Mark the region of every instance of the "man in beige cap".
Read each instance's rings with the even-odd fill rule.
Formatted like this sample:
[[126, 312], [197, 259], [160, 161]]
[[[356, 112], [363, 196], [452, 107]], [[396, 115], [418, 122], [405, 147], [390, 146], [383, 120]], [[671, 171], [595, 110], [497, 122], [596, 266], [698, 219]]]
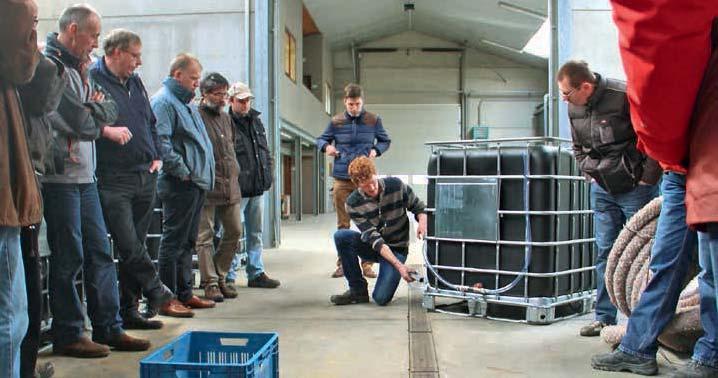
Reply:
[[[252, 94], [250, 89], [245, 83], [237, 82], [231, 86], [228, 92], [230, 107], [229, 113], [232, 118], [235, 129], [235, 151], [240, 167], [239, 181], [241, 192], [241, 212], [243, 216], [246, 239], [246, 247], [248, 258], [246, 269], [249, 287], [266, 288], [275, 288], [280, 285], [280, 281], [270, 278], [265, 274], [261, 255], [263, 247], [262, 242], [263, 213], [264, 201], [263, 194], [271, 187], [273, 179], [273, 161], [266, 137], [266, 132], [259, 117], [260, 113], [251, 107]], [[236, 260], [227, 276], [227, 282], [233, 282], [236, 277]]]

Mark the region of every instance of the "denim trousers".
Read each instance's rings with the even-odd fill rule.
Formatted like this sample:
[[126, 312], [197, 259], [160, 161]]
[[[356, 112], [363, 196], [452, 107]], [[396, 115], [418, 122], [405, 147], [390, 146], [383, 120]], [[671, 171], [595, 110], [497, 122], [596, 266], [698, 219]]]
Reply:
[[159, 273], [162, 281], [176, 296], [179, 301], [186, 302], [192, 298], [192, 257], [198, 235], [198, 231], [201, 213], [205, 200], [205, 191], [190, 181], [184, 181], [168, 175], [162, 175], [158, 181], [158, 194], [162, 202], [163, 214], [162, 235], [159, 250]]
[[[245, 247], [247, 254], [247, 259], [246, 272], [248, 280], [255, 279], [264, 272], [264, 266], [262, 257], [263, 245], [263, 225], [264, 195], [249, 197], [243, 197], [241, 201], [241, 208], [242, 220], [244, 223]], [[226, 278], [232, 281], [236, 280], [237, 274], [240, 264], [240, 257], [238, 253], [234, 258], [230, 269]]]
[[27, 300], [23, 265], [21, 256], [20, 235], [20, 228], [0, 226], [0, 376], [16, 378], [20, 376], [20, 364], [21, 344], [28, 326]]
[[597, 254], [595, 262], [597, 290], [595, 314], [595, 319], [605, 324], [616, 324], [617, 309], [611, 302], [604, 281], [607, 259], [615, 240], [627, 221], [646, 204], [658, 195], [658, 185], [639, 185], [630, 192], [618, 194], [612, 194], [605, 191], [601, 186], [594, 182], [591, 186], [591, 207], [594, 212], [594, 233], [596, 241]]
[[162, 284], [155, 266], [148, 253], [145, 242], [150, 223], [153, 215], [157, 180], [156, 175], [145, 171], [140, 172], [104, 173], [98, 176], [98, 188], [106, 224], [112, 237], [115, 248], [119, 255], [119, 281], [121, 316], [126, 317], [137, 313], [139, 300], [143, 293], [150, 299], [162, 294]]
[[706, 226], [705, 232], [698, 232], [699, 248], [699, 262], [701, 269], [698, 279], [701, 302], [701, 322], [704, 333], [702, 337], [698, 340], [694, 348], [692, 359], [700, 364], [718, 368], [718, 311], [716, 299], [718, 284], [718, 278], [716, 269], [718, 269], [718, 224], [712, 223]]
[[[335, 246], [340, 257], [345, 277], [352, 292], [360, 294], [367, 293], [367, 281], [363, 276], [359, 258], [371, 261], [378, 261], [380, 266], [378, 275], [372, 295], [374, 302], [379, 305], [386, 305], [392, 300], [401, 279], [399, 272], [377, 252], [371, 248], [369, 244], [362, 241], [360, 232], [347, 229], [339, 229], [334, 235]], [[391, 248], [396, 258], [403, 263], [407, 260], [408, 248]]]
[[103, 340], [122, 332], [121, 321], [119, 314], [119, 300], [116, 271], [108, 239], [96, 183], [80, 184], [55, 184], [45, 183], [43, 187], [43, 193], [48, 244], [51, 250], [49, 284], [50, 305], [53, 316], [52, 325], [52, 337], [54, 345], [66, 345], [76, 342], [83, 333], [84, 327], [83, 302], [76, 284], [77, 277], [82, 271], [87, 305], [87, 312], [92, 324], [94, 339]]
[[628, 320], [627, 331], [619, 347], [625, 353], [644, 358], [653, 359], [658, 349], [657, 338], [666, 326], [673, 318], [680, 293], [683, 288], [692, 253], [697, 240], [695, 231], [691, 231], [686, 224], [685, 189], [686, 180], [685, 175], [667, 171], [663, 176], [661, 187], [663, 202], [657, 226], [654, 243], [651, 250], [651, 258], [649, 268], [653, 274], [651, 279]]

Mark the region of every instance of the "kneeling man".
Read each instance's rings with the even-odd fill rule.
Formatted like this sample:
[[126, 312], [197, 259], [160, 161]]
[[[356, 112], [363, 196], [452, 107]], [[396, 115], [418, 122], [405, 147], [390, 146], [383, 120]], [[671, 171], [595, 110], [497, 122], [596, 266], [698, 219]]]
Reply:
[[344, 305], [369, 302], [367, 283], [363, 276], [359, 261], [359, 257], [366, 261], [378, 261], [380, 265], [379, 273], [372, 296], [376, 304], [385, 305], [391, 301], [401, 278], [410, 283], [414, 280], [411, 276], [412, 271], [404, 265], [408, 252], [410, 227], [407, 210], [414, 214], [418, 222], [417, 237], [422, 238], [426, 235], [427, 219], [425, 212], [425, 205], [414, 193], [411, 188], [396, 177], [378, 178], [373, 160], [364, 156], [355, 159], [349, 166], [349, 175], [352, 181], [358, 188], [351, 193], [346, 202], [346, 209], [351, 218], [358, 227], [360, 232], [348, 229], [340, 229], [334, 234], [335, 243], [349, 288], [344, 294], [334, 295], [329, 299], [336, 305]]

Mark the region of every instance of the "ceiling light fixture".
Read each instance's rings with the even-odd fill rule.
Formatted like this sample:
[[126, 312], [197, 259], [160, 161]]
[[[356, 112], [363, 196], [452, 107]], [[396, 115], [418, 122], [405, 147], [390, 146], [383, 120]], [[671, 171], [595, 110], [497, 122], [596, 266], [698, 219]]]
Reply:
[[509, 3], [505, 1], [499, 1], [498, 6], [507, 10], [526, 15], [544, 21], [547, 17], [547, 15], [534, 10], [513, 4]]
[[525, 53], [522, 50], [512, 47], [505, 45], [501, 43], [485, 39], [481, 39], [480, 42], [489, 45], [500, 48], [517, 53], [521, 54]]

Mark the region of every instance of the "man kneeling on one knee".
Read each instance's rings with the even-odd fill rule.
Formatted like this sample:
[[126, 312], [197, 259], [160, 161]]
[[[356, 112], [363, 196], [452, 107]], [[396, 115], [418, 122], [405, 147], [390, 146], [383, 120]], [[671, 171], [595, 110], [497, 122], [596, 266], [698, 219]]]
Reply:
[[367, 282], [362, 275], [359, 258], [370, 261], [379, 261], [380, 267], [372, 297], [377, 305], [385, 305], [391, 301], [401, 278], [411, 283], [414, 279], [410, 276], [413, 271], [404, 265], [408, 254], [409, 238], [409, 222], [407, 210], [414, 214], [418, 222], [417, 237], [422, 238], [426, 235], [427, 219], [425, 212], [425, 205], [414, 193], [410, 187], [397, 178], [391, 177], [379, 179], [372, 159], [363, 156], [356, 159], [350, 164], [348, 169], [351, 180], [358, 188], [349, 195], [345, 206], [350, 217], [358, 227], [360, 232], [348, 229], [340, 229], [334, 234], [335, 243], [349, 288], [344, 294], [334, 295], [329, 299], [336, 305], [344, 305], [369, 302]]

